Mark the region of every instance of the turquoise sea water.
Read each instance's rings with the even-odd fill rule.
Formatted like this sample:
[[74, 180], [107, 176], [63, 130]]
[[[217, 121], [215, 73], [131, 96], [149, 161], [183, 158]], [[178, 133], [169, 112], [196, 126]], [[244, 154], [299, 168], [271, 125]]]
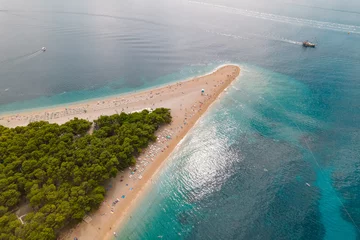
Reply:
[[120, 231], [122, 239], [262, 239], [356, 239], [358, 232], [352, 221], [344, 211], [346, 209], [355, 222], [356, 211], [351, 211], [346, 204], [346, 200], [334, 186], [332, 180], [334, 165], [329, 166], [328, 161], [334, 161], [336, 167], [336, 159], [320, 157], [324, 153], [319, 148], [320, 133], [328, 131], [331, 124], [311, 107], [318, 100], [314, 99], [314, 92], [305, 85], [288, 76], [251, 66], [243, 65], [242, 75], [229, 89], [225, 96], [210, 109], [172, 155], [154, 183], [150, 192], [142, 201], [130, 220]]
[[218, 66], [214, 64], [207, 64], [209, 65], [198, 67], [199, 66], [185, 67], [177, 72], [159, 77], [155, 79], [153, 84], [148, 83], [145, 79], [138, 83], [139, 87], [117, 87], [123, 84], [122, 80], [117, 81], [113, 81], [99, 88], [78, 90], [68, 92], [64, 91], [63, 93], [49, 96], [44, 96], [28, 100], [14, 102], [2, 105], [0, 113], [16, 113], [32, 109], [45, 108], [49, 106], [65, 105], [70, 103], [86, 101], [86, 100], [107, 97], [114, 95], [125, 94], [137, 91], [160, 86], [169, 83], [179, 81], [206, 74], [212, 71]]
[[[195, 1], [135, 0], [113, 1], [86, 0], [56, 2], [41, 0], [0, 0], [0, 95], [0, 112], [19, 111], [26, 109], [67, 103], [143, 89], [205, 73], [224, 63], [236, 63], [242, 67], [241, 75], [220, 101], [215, 103], [167, 161], [166, 166], [156, 178], [156, 182], [132, 217], [119, 232], [119, 239], [360, 239], [360, 182], [359, 178], [360, 154], [360, 2], [349, 0], [286, 1], [214, 0]], [[318, 43], [316, 49], [307, 49], [300, 46], [303, 39]], [[44, 53], [37, 51], [44, 45], [48, 50]]]

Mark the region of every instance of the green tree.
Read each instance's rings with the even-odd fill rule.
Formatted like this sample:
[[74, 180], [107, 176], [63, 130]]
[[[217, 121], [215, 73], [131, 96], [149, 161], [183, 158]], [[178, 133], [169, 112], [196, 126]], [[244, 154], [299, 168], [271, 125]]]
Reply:
[[[27, 127], [6, 128], [0, 125], [0, 239], [30, 239], [55, 239], [60, 230], [70, 224], [74, 224], [81, 220], [85, 214], [97, 208], [104, 199], [105, 193], [104, 185], [107, 180], [116, 176], [117, 172], [135, 164], [137, 155], [152, 141], [156, 140], [154, 133], [160, 126], [171, 122], [170, 109], [157, 109], [152, 112], [145, 110], [139, 113], [127, 114], [123, 113], [110, 116], [102, 116], [93, 122], [76, 118], [61, 125], [53, 124], [43, 121], [30, 123]], [[23, 218], [26, 224], [22, 224], [12, 212], [22, 202], [28, 202], [33, 210]], [[90, 136], [88, 132], [93, 123], [95, 127], [94, 133]]]

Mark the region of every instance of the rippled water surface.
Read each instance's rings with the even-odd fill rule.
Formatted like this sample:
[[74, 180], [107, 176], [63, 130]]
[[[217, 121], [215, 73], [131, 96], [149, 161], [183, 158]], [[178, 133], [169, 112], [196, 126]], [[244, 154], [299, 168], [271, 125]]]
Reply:
[[[167, 162], [147, 196], [119, 234], [124, 239], [359, 239], [360, 215], [359, 153], [360, 129], [360, 2], [352, 0], [276, 1], [223, 0], [183, 1], [108, 0], [48, 1], [0, 0], [0, 112], [16, 111], [83, 100], [143, 89], [205, 73], [224, 63], [238, 63], [242, 68], [241, 76], [226, 93], [197, 124]], [[316, 49], [302, 48], [301, 43], [304, 39], [317, 43]], [[46, 53], [39, 50], [44, 46], [48, 47]]]
[[[343, 239], [345, 233], [347, 239], [356, 239], [358, 219], [356, 207], [346, 203], [356, 202], [357, 180], [338, 179], [337, 174], [344, 176], [344, 164], [348, 167], [347, 174], [356, 175], [358, 160], [340, 157], [338, 152], [344, 147], [349, 154], [356, 154], [358, 142], [340, 142], [334, 143], [330, 136], [336, 134], [328, 117], [321, 114], [322, 109], [314, 109], [314, 105], [319, 105], [317, 93], [306, 85], [288, 76], [242, 64], [243, 68], [241, 76], [230, 88], [224, 97], [212, 107], [208, 114], [203, 117], [170, 158], [150, 191], [121, 232], [124, 239], [271, 239]], [[351, 136], [358, 135], [357, 128], [348, 126], [354, 133], [342, 133]], [[343, 186], [339, 188], [335, 182]]]

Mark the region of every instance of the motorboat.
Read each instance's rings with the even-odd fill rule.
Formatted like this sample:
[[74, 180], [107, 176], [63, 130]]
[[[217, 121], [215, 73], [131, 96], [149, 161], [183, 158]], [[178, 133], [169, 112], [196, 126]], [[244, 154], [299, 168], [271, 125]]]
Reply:
[[315, 48], [316, 45], [315, 44], [308, 41], [305, 41], [301, 44], [305, 47], [310, 47]]

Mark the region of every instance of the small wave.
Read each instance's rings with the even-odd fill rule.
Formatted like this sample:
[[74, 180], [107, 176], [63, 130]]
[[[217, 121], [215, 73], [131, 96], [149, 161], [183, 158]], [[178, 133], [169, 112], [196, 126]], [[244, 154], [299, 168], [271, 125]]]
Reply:
[[189, 64], [189, 66], [194, 67], [198, 66], [202, 67], [203, 66], [207, 66], [207, 64], [203, 63], [192, 63], [194, 64]]
[[226, 6], [222, 5], [208, 3], [196, 1], [189, 1], [189, 3], [198, 4], [218, 8], [227, 11], [227, 12], [244, 16], [267, 20], [289, 24], [306, 26], [314, 28], [329, 30], [335, 31], [355, 33], [356, 34], [360, 34], [360, 26], [354, 25], [349, 25], [337, 23], [329, 22], [324, 22], [315, 20], [299, 18], [285, 16], [273, 14], [254, 11]]

